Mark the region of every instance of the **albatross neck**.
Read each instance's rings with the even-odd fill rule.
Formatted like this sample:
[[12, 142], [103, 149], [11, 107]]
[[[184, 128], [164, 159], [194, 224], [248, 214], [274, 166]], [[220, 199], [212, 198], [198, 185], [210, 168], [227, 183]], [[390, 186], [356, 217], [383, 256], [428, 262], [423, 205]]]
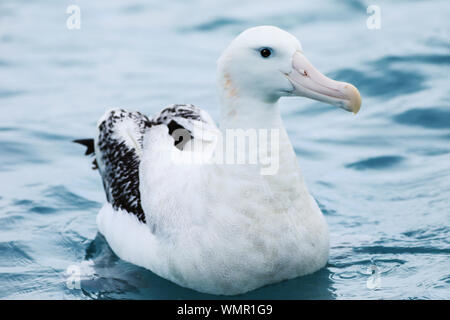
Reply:
[[222, 96], [220, 114], [220, 127], [222, 131], [229, 129], [272, 129], [276, 128], [280, 129], [284, 128], [279, 110], [277, 101], [265, 101], [251, 97], [235, 97], [231, 98]]
[[[225, 97], [222, 101], [221, 108], [220, 129], [225, 134], [228, 129], [241, 129], [245, 130], [258, 129], [275, 130], [279, 132], [278, 140], [279, 138], [278, 150], [272, 148], [270, 152], [278, 152], [279, 157], [277, 161], [279, 165], [279, 170], [273, 175], [264, 176], [266, 180], [274, 184], [274, 190], [283, 190], [289, 193], [292, 199], [298, 199], [300, 194], [302, 199], [310, 199], [307, 196], [307, 190], [298, 166], [298, 161], [290, 140], [285, 129], [280, 113], [277, 101], [269, 102], [256, 99], [233, 97], [232, 99]], [[276, 144], [271, 136], [270, 141], [270, 149]], [[263, 162], [269, 163], [273, 160], [268, 161], [265, 157]]]

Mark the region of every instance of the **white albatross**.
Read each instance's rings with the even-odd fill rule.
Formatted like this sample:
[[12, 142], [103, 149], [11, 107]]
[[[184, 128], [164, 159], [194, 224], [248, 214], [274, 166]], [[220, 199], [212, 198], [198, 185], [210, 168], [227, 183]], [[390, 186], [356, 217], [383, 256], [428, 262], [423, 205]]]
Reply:
[[[86, 154], [96, 153], [94, 162], [102, 177], [107, 199], [97, 218], [98, 228], [112, 249], [121, 259], [143, 267], [182, 286], [206, 293], [228, 295], [241, 294], [265, 285], [313, 273], [326, 265], [329, 253], [329, 235], [326, 222], [316, 202], [309, 193], [300, 172], [297, 159], [281, 119], [277, 101], [284, 96], [303, 96], [338, 106], [356, 114], [362, 101], [358, 90], [350, 84], [332, 80], [322, 74], [305, 58], [299, 41], [289, 33], [273, 26], [262, 26], [247, 29], [231, 42], [218, 61], [218, 85], [221, 97], [220, 130], [205, 111], [191, 105], [171, 105], [152, 118], [122, 109], [109, 110], [99, 121], [96, 139], [77, 140], [88, 147]], [[174, 155], [182, 157], [184, 153], [201, 151], [186, 148], [189, 142], [198, 141], [210, 151], [215, 152], [212, 138], [225, 133], [227, 129], [276, 129], [279, 133], [279, 168], [274, 174], [262, 175], [258, 165], [226, 165], [218, 163], [198, 164], [175, 164]], [[179, 129], [186, 130], [190, 140], [182, 142], [172, 135]]]

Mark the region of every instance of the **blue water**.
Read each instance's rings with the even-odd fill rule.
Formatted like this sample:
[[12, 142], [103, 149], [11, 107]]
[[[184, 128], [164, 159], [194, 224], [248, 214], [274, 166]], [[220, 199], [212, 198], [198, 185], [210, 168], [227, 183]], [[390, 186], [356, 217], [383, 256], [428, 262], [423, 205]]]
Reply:
[[[450, 299], [450, 30], [450, 6], [448, 1], [376, 1], [381, 10], [381, 30], [369, 30], [366, 25], [368, 1], [173, 1], [49, 1], [1, 0], [0, 8], [0, 299], [213, 298], [178, 286], [117, 258], [97, 231], [95, 219], [105, 197], [98, 172], [90, 170], [90, 160], [84, 157], [82, 148], [72, 143], [73, 139], [93, 136], [97, 120], [108, 107], [127, 107], [151, 114], [172, 103], [193, 103], [205, 109], [217, 119], [218, 113], [215, 85], [215, 62], [227, 43], [242, 30], [252, 25], [273, 24], [286, 29], [301, 39], [306, 55], [321, 71], [340, 80], [352, 82], [360, 89], [363, 99], [362, 111], [356, 116], [320, 103], [299, 98], [281, 100], [283, 116], [308, 186], [321, 205], [331, 231], [331, 256], [326, 268], [312, 275], [259, 289], [237, 298], [371, 299]], [[66, 7], [76, 3], [81, 9], [81, 30], [67, 30]], [[69, 287], [66, 271], [72, 265], [82, 270], [80, 289]], [[380, 283], [375, 289], [370, 285], [372, 269]]]

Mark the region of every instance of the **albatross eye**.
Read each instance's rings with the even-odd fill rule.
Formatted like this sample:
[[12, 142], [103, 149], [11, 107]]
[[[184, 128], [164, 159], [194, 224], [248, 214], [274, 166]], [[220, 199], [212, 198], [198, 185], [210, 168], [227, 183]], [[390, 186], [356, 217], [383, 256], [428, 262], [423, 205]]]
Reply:
[[272, 54], [272, 50], [268, 48], [263, 48], [261, 49], [260, 50], [260, 54], [263, 58], [267, 58], [268, 57]]

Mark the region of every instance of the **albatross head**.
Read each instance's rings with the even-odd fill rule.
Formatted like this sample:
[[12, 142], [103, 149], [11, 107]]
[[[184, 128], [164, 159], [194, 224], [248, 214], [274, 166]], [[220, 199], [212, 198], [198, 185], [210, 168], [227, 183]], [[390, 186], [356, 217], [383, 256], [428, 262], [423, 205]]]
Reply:
[[357, 89], [351, 84], [330, 79], [318, 71], [307, 59], [303, 53], [300, 42], [290, 33], [273, 26], [261, 26], [248, 29], [243, 32], [231, 42], [219, 59], [218, 64], [219, 81], [223, 93], [228, 99], [247, 98], [261, 99], [265, 102], [276, 102], [281, 96], [303, 96], [337, 106], [355, 113], [359, 111], [361, 104], [361, 98]]

